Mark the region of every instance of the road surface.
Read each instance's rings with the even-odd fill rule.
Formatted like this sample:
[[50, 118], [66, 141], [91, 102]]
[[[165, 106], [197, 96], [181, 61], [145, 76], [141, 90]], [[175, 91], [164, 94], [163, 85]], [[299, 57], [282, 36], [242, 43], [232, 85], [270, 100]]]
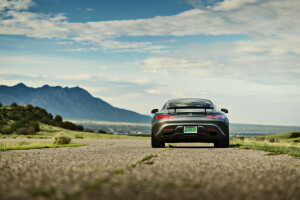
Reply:
[[126, 199], [220, 199], [224, 200], [229, 199], [286, 199], [300, 199], [300, 160], [287, 155], [276, 155], [271, 156], [266, 152], [251, 150], [242, 150], [235, 148], [217, 149], [208, 144], [195, 144], [191, 143], [179, 144], [171, 148], [156, 149], [150, 148], [150, 140], [74, 140], [75, 142], [86, 143], [86, 146], [49, 149], [23, 150], [0, 152], [0, 200], [12, 199]]

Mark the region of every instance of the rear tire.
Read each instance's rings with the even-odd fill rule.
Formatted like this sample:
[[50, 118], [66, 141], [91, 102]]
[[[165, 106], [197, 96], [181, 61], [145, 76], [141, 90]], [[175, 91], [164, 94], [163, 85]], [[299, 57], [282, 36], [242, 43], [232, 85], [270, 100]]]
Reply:
[[226, 139], [225, 139], [221, 141], [216, 142], [214, 143], [214, 147], [219, 148], [228, 148], [229, 146], [229, 136], [227, 136]]
[[152, 148], [164, 148], [165, 146], [165, 142], [164, 141], [160, 141], [155, 138], [152, 132], [151, 137], [151, 142]]

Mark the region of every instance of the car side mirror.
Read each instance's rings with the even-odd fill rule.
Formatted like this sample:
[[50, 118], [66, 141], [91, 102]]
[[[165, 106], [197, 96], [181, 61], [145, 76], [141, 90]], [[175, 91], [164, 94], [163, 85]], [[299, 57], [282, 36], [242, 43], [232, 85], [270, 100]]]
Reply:
[[153, 114], [159, 111], [158, 109], [154, 109], [150, 112]]
[[225, 113], [228, 113], [228, 110], [224, 108], [222, 108], [221, 111]]

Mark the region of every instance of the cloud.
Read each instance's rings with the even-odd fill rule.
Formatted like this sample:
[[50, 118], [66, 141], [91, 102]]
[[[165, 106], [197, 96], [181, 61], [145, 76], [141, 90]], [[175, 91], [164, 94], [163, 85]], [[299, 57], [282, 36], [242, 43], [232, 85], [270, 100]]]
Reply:
[[91, 8], [87, 8], [86, 11], [93, 11], [95, 9]]
[[98, 48], [92, 47], [90, 48], [82, 48], [68, 49], [57, 50], [57, 51], [70, 52], [75, 52], [90, 51], [96, 51], [100, 49]]
[[12, 10], [25, 10], [29, 8], [30, 7], [36, 5], [30, 0], [14, 0], [10, 1], [4, 0], [0, 0], [0, 11], [3, 11], [7, 9]]
[[221, 10], [225, 11], [237, 9], [243, 7], [243, 6], [253, 4], [258, 2], [260, 0], [225, 0], [227, 1], [223, 1], [217, 4], [218, 5], [214, 7], [214, 10]]
[[[32, 6], [33, 2], [28, 0], [20, 1], [15, 0], [11, 1], [6, 1], [2, 0], [2, 15], [0, 23], [1, 28], [0, 34], [21, 35], [38, 38], [46, 38], [67, 39], [71, 41], [82, 42], [89, 42], [97, 44], [108, 50], [144, 52], [163, 52], [162, 47], [151, 43], [146, 45], [150, 47], [145, 48], [145, 42], [122, 42], [115, 40], [121, 36], [143, 36], [147, 35], [154, 36], [170, 35], [177, 36], [181, 36], [205, 34], [213, 35], [236, 34], [248, 35], [259, 41], [269, 40], [269, 48], [276, 47], [273, 53], [288, 53], [290, 52], [299, 54], [299, 49], [298, 45], [300, 40], [298, 36], [300, 32], [300, 1], [296, 0], [274, 0], [259, 1], [251, 0], [240, 1], [234, 0], [228, 0], [209, 6], [205, 10], [195, 9], [190, 10], [171, 16], [158, 16], [153, 18], [129, 20], [101, 21], [81, 23], [74, 23], [68, 22], [67, 18], [62, 14], [54, 14], [56, 15], [27, 12], [22, 10]], [[279, 46], [283, 43], [294, 44], [291, 52], [289, 45]], [[257, 47], [261, 44], [255, 44]], [[151, 48], [157, 48], [155, 51]]]

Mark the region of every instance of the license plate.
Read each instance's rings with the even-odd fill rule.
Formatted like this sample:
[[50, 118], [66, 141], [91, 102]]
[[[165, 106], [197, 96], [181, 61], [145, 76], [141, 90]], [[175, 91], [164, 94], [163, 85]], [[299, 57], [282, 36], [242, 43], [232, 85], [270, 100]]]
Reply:
[[197, 133], [197, 126], [184, 126], [184, 133]]

